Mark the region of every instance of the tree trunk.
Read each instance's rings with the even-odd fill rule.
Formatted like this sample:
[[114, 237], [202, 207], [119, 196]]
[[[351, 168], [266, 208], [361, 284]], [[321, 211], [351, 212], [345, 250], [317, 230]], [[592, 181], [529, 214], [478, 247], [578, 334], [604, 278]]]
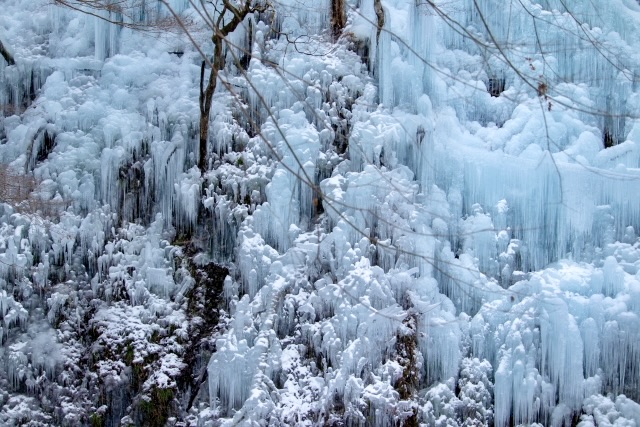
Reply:
[[8, 51], [5, 47], [1, 40], [0, 41], [0, 53], [7, 63], [9, 65], [15, 65], [15, 61], [13, 57]]
[[207, 152], [209, 128], [210, 112], [212, 104], [213, 95], [216, 89], [218, 72], [223, 65], [222, 39], [215, 34], [212, 39], [214, 46], [214, 57], [212, 63], [211, 71], [209, 77], [206, 87], [204, 86], [205, 72], [205, 67], [206, 63], [203, 60], [201, 68], [199, 105], [200, 107], [199, 140], [199, 150], [198, 167], [203, 174], [207, 168]]
[[344, 0], [332, 0], [331, 7], [331, 18], [332, 34], [335, 41], [339, 38], [346, 24], [346, 20]]
[[199, 148], [198, 167], [203, 174], [207, 165], [207, 148], [209, 121], [209, 109], [208, 109], [204, 111], [201, 110], [200, 116], [199, 129]]
[[[210, 112], [214, 93], [217, 85], [217, 78], [218, 74], [224, 67], [224, 52], [223, 47], [224, 39], [238, 27], [249, 13], [265, 11], [265, 7], [251, 7], [251, 0], [245, 0], [240, 9], [236, 7], [228, 0], [223, 0], [223, 9], [219, 14], [215, 24], [214, 32], [211, 39], [214, 46], [213, 56], [211, 64], [211, 70], [206, 88], [204, 84], [205, 76], [205, 62], [202, 63], [200, 81], [200, 95], [199, 99], [200, 115], [199, 146], [199, 153], [198, 166], [202, 175], [206, 171], [207, 165], [207, 147], [208, 141]], [[224, 16], [228, 11], [232, 18], [226, 23], [224, 23]]]

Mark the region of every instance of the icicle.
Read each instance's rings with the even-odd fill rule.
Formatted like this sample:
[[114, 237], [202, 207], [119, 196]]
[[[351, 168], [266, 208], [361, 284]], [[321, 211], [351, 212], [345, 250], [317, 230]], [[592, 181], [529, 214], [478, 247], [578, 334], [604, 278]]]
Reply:
[[116, 24], [111, 22], [122, 22], [123, 18], [122, 14], [116, 13], [109, 10], [98, 10], [94, 13], [98, 14], [94, 19], [95, 37], [94, 35], [95, 51], [95, 58], [98, 60], [104, 60], [118, 53], [119, 35], [121, 28]]
[[274, 144], [282, 164], [275, 173], [265, 191], [269, 203], [261, 206], [254, 216], [268, 215], [268, 219], [259, 222], [267, 228], [258, 230], [270, 240], [274, 242], [278, 250], [285, 250], [290, 247], [289, 231], [291, 224], [301, 224], [301, 218], [309, 218], [312, 211], [313, 195], [313, 189], [317, 156], [320, 145], [318, 133], [316, 129], [310, 125], [302, 111], [296, 112], [289, 110], [281, 110], [277, 126], [271, 122], [265, 124], [263, 131], [266, 138]]
[[174, 208], [176, 204], [176, 194], [174, 186], [178, 176], [182, 173], [185, 163], [185, 151], [183, 146], [184, 140], [180, 134], [176, 133], [170, 143], [158, 141], [151, 144], [151, 150], [154, 167], [154, 171], [153, 176], [155, 180], [154, 187], [157, 197], [160, 202], [162, 216], [167, 226], [174, 217]]
[[264, 284], [264, 280], [269, 272], [271, 264], [277, 257], [277, 252], [265, 243], [261, 236], [248, 229], [244, 229], [239, 233], [238, 246], [239, 250], [238, 255], [238, 263], [244, 291], [252, 298]]
[[201, 177], [199, 169], [195, 166], [186, 173], [180, 177], [175, 177], [180, 181], [174, 185], [176, 194], [176, 205], [178, 218], [184, 218], [184, 223], [177, 221], [176, 226], [180, 229], [195, 229], [198, 216], [199, 209], [201, 202], [200, 192], [201, 184]]

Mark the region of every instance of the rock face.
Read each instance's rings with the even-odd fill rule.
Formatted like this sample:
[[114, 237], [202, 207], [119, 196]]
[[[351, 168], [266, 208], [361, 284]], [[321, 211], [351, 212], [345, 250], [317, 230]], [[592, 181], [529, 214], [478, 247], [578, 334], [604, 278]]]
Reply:
[[16, 61], [0, 60], [0, 424], [41, 426], [394, 425], [458, 426], [573, 425], [581, 426], [640, 425], [640, 242], [635, 231], [640, 227], [638, 93], [640, 9], [634, 2], [526, 1], [509, 5], [495, 0], [415, 2], [411, 0], [280, 1], [249, 16], [229, 37], [211, 110], [206, 162], [201, 162], [198, 140], [202, 53], [211, 53], [209, 19], [194, 1], [165, 1], [183, 22], [179, 30], [167, 8], [128, 0], [92, 15], [37, 1], [4, 0], [0, 37]]

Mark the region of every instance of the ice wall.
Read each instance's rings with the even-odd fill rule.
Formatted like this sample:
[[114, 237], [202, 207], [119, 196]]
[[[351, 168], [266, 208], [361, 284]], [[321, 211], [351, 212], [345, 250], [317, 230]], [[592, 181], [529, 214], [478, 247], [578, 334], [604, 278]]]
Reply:
[[[639, 165], [635, 53], [637, 6], [614, 1], [607, 11], [577, 2], [511, 3], [484, 0], [457, 2], [381, 1], [385, 25], [379, 29], [374, 1], [347, 2], [350, 26], [336, 45], [328, 35], [330, 2], [283, 2], [277, 16], [251, 20], [253, 45], [243, 30], [230, 37], [238, 47], [230, 50], [211, 116], [210, 170], [203, 174], [195, 167], [200, 56], [187, 50], [181, 58], [170, 52], [174, 43], [134, 34], [103, 21], [59, 16], [52, 50], [62, 58], [1, 68], [0, 80], [13, 92], [1, 92], [7, 104], [38, 95], [30, 110], [3, 120], [2, 160], [33, 173], [47, 199], [69, 201], [55, 222], [43, 228], [5, 210], [0, 237], [0, 307], [3, 340], [15, 337], [29, 318], [11, 282], [27, 272], [39, 291], [81, 272], [87, 274], [91, 294], [155, 321], [175, 309], [177, 323], [196, 283], [182, 262], [195, 247], [194, 262], [224, 261], [233, 267], [224, 285], [225, 314], [208, 368], [209, 409], [201, 415], [231, 423], [392, 425], [397, 419], [460, 424], [477, 383], [483, 422], [489, 423], [492, 408], [497, 426], [518, 423], [560, 425], [579, 412], [598, 418], [593, 396], [610, 393], [638, 399], [638, 230], [640, 204], [635, 196]], [[29, 364], [53, 377], [57, 366], [45, 363], [47, 353], [13, 346], [8, 366], [12, 387], [26, 385]], [[61, 288], [46, 299], [46, 321], [54, 326], [69, 298]], [[157, 10], [136, 9], [134, 18], [107, 15], [123, 22], [152, 23]], [[254, 53], [243, 74], [229, 58], [243, 47]], [[620, 396], [611, 404], [627, 414], [636, 408]], [[470, 380], [469, 365], [477, 366], [480, 377]], [[171, 2], [176, 11], [187, 7], [187, 1]], [[618, 144], [605, 150], [606, 137]]]
[[[471, 332], [475, 354], [493, 361], [495, 368], [495, 425], [507, 425], [511, 416], [518, 423], [529, 423], [535, 420], [551, 420], [556, 405], [565, 405], [573, 412], [580, 411], [584, 397], [605, 392], [636, 394], [638, 380], [637, 365], [638, 352], [632, 343], [636, 340], [638, 315], [634, 306], [624, 302], [637, 286], [635, 277], [622, 272], [616, 260], [612, 257], [607, 259], [602, 269], [595, 269], [590, 265], [565, 262], [536, 274], [531, 279], [510, 288], [511, 302], [501, 301], [485, 305], [472, 322]], [[602, 294], [601, 281], [615, 280], [615, 296], [606, 297]]]
[[[613, 195], [628, 191], [636, 178], [636, 159], [632, 156], [621, 173], [605, 171], [612, 166], [603, 154], [596, 155], [603, 142], [622, 144], [632, 129], [631, 121], [624, 118], [635, 109], [635, 102], [624, 103], [633, 85], [634, 65], [629, 62], [622, 65], [630, 53], [630, 36], [624, 19], [616, 21], [609, 10], [598, 20], [592, 10], [582, 4], [513, 4], [507, 11], [501, 2], [479, 1], [415, 6], [409, 2], [383, 2], [388, 18], [378, 43], [384, 45], [377, 60], [380, 100], [386, 106], [410, 111], [421, 105], [416, 94], [427, 93], [439, 120], [436, 126], [448, 126], [448, 132], [428, 132], [433, 127], [423, 119], [415, 126], [427, 130], [428, 144], [436, 150], [416, 156], [416, 148], [423, 149], [414, 136], [413, 126], [405, 124], [376, 149], [386, 157], [384, 166], [394, 167], [388, 158], [392, 152], [418, 176], [434, 173], [435, 182], [449, 194], [459, 193], [462, 199], [461, 215], [470, 215], [475, 202], [489, 210], [504, 198], [510, 207], [506, 224], [511, 238], [522, 240], [527, 250], [518, 269], [538, 270], [556, 259], [571, 255], [581, 260], [587, 242], [622, 238], [626, 226], [638, 224], [638, 203], [634, 200], [622, 200]], [[360, 130], [355, 129], [350, 150], [357, 165], [362, 163], [359, 146]], [[506, 91], [502, 96], [492, 97], [483, 90], [503, 79]], [[512, 98], [519, 92], [530, 94], [532, 100], [516, 108]], [[369, 162], [382, 164], [383, 158], [374, 152], [366, 155]], [[609, 229], [602, 210], [608, 210], [616, 224]], [[454, 57], [446, 51], [447, 46], [467, 51]], [[483, 146], [479, 151], [467, 151], [463, 146]], [[452, 106], [457, 113], [455, 119], [445, 110]], [[507, 155], [482, 153], [487, 148]], [[591, 89], [584, 93], [579, 85], [586, 85]]]

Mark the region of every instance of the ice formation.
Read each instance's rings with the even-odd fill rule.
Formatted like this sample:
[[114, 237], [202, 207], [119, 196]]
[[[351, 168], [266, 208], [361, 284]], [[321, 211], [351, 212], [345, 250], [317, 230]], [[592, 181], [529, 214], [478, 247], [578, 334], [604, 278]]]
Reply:
[[[207, 171], [197, 169], [201, 56], [212, 51], [197, 1], [122, 2], [123, 10], [98, 11], [96, 17], [36, 1], [41, 7], [31, 18], [18, 0], [5, 0], [0, 36], [16, 57], [16, 66], [0, 61], [0, 160], [15, 177], [27, 177], [34, 187], [28, 203], [10, 203], [11, 188], [0, 193], [0, 273], [0, 425], [30, 412], [38, 422], [60, 425], [88, 425], [94, 418], [106, 425], [141, 424], [157, 407], [185, 425], [394, 425], [398, 422], [428, 425], [634, 425], [640, 423], [640, 206], [636, 185], [640, 178], [639, 7], [635, 2], [531, 1], [464, 0], [417, 2], [411, 0], [279, 1], [268, 12], [253, 14], [231, 36], [212, 109]], [[139, 32], [131, 27], [172, 21], [166, 4], [188, 24], [192, 41], [180, 31]], [[338, 11], [346, 15], [341, 37], [332, 33]]]

